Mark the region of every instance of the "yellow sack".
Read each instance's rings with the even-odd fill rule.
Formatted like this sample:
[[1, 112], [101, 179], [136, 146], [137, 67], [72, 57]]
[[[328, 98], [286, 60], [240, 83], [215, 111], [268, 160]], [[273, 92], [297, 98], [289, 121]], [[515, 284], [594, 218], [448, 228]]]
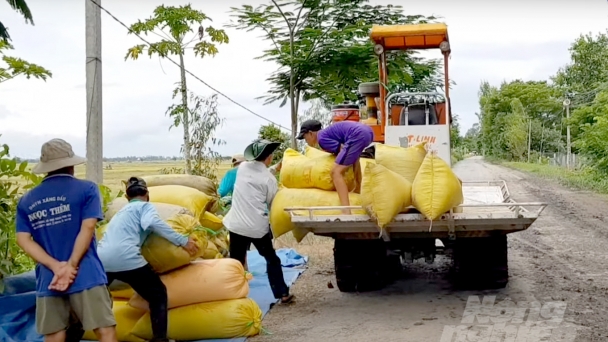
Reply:
[[209, 228], [216, 231], [222, 228], [223, 228], [223, 220], [210, 212], [205, 212], [200, 220], [200, 224], [205, 228]]
[[[292, 149], [287, 149], [284, 154], [279, 182], [287, 188], [296, 188], [300, 189], [315, 188], [325, 190], [336, 190], [331, 176], [331, 171], [335, 163], [335, 156], [319, 150], [317, 154], [324, 154], [310, 158]], [[353, 190], [355, 186], [354, 173], [351, 166], [346, 172], [344, 176], [349, 190]]]
[[[113, 311], [115, 319], [117, 323], [116, 328], [116, 336], [118, 341], [125, 342], [145, 342], [145, 339], [136, 336], [130, 333], [131, 331], [136, 324], [146, 313], [146, 311], [128, 306], [126, 301], [113, 301]], [[81, 340], [88, 340], [97, 341], [98, 339], [93, 331], [86, 331]]]
[[208, 241], [207, 245], [203, 252], [201, 256], [202, 259], [210, 260], [211, 259], [219, 259], [223, 258], [223, 255], [219, 252], [218, 248], [212, 241]]
[[[162, 203], [152, 203], [155, 207], [161, 219], [165, 220], [176, 215], [182, 214], [186, 214], [191, 216], [195, 216], [191, 211], [183, 207], [177, 205]], [[128, 200], [124, 197], [120, 197], [115, 199], [108, 205], [108, 209], [104, 215], [105, 220], [110, 221], [115, 215], [118, 211], [128, 204]]]
[[463, 203], [462, 183], [454, 173], [448, 164], [435, 154], [429, 153], [425, 158], [412, 185], [412, 202], [415, 208], [419, 210], [424, 216], [430, 220], [435, 220], [451, 209]]
[[[289, 207], [303, 207], [326, 206], [341, 206], [337, 192], [314, 189], [296, 189], [282, 188], [277, 193], [273, 201], [270, 211], [270, 222], [274, 237], [276, 238], [294, 229], [294, 225], [291, 222], [291, 215], [283, 209]], [[349, 195], [351, 207], [361, 205], [361, 198], [359, 194], [351, 193]], [[341, 215], [341, 210], [323, 210], [314, 212], [315, 215]], [[352, 214], [365, 214], [365, 210], [352, 210]], [[308, 211], [296, 211], [295, 215], [308, 215]]]
[[97, 242], [101, 241], [102, 238], [106, 230], [107, 224], [104, 224], [96, 228], [95, 233], [96, 238]]
[[[161, 279], [167, 288], [168, 304], [168, 309], [194, 304], [243, 298], [247, 297], [249, 293], [249, 282], [252, 278], [251, 273], [246, 272], [240, 262], [234, 259], [228, 258], [222, 259], [193, 261], [190, 265], [162, 276]], [[136, 294], [129, 300], [129, 305], [136, 308], [149, 310], [148, 302]]]
[[189, 210], [200, 220], [204, 217], [205, 212], [213, 205], [214, 198], [196, 189], [178, 185], [165, 185], [163, 186], [157, 186], [149, 187], [150, 202], [155, 202], [171, 204], [183, 207]]
[[[181, 341], [208, 339], [225, 339], [258, 335], [261, 329], [262, 313], [257, 303], [249, 298], [223, 301], [219, 301], [192, 305], [171, 309], [168, 314], [168, 338]], [[153, 337], [151, 327], [150, 316], [147, 314], [140, 319], [132, 330], [132, 334], [149, 340]]]
[[382, 229], [392, 221], [396, 215], [400, 213], [405, 208], [411, 205], [411, 185], [405, 178], [383, 166], [378, 164], [368, 163], [362, 183], [361, 198], [363, 206], [371, 217], [377, 222], [378, 226]]
[[309, 231], [305, 229], [297, 227], [293, 227], [295, 228], [291, 231], [293, 236], [299, 244], [307, 235], [308, 235]]
[[382, 144], [375, 144], [376, 148], [375, 157], [376, 163], [381, 165], [397, 173], [402, 176], [411, 183], [413, 182], [422, 163], [426, 155], [425, 142], [406, 148], [404, 148], [397, 146], [390, 146]]
[[176, 232], [186, 236], [192, 236], [199, 248], [199, 252], [192, 257], [186, 250], [179, 246], [177, 246], [160, 236], [155, 234], [151, 234], [144, 243], [141, 249], [142, 256], [147, 260], [156, 272], [160, 273], [164, 273], [188, 264], [192, 261], [202, 256], [206, 249], [208, 243], [203, 229], [197, 219], [188, 215], [178, 215], [166, 221]]
[[176, 185], [183, 186], [195, 189], [213, 197], [217, 197], [217, 188], [213, 181], [208, 178], [202, 176], [182, 174], [168, 174], [164, 175], [155, 175], [145, 176], [141, 177], [146, 181], [148, 187], [152, 187], [170, 185]]

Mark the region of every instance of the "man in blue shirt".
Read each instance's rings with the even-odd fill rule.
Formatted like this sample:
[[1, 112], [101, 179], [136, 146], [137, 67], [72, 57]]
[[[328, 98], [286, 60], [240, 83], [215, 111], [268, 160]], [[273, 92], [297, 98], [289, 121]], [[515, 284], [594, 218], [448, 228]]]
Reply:
[[193, 255], [197, 252], [198, 248], [193, 239], [179, 234], [172, 229], [168, 224], [161, 220], [155, 207], [150, 203], [146, 182], [142, 178], [131, 177], [126, 184], [126, 195], [129, 203], [116, 213], [108, 225], [98, 247], [99, 256], [106, 270], [109, 284], [114, 280], [119, 280], [130, 285], [141, 297], [148, 301], [153, 334], [155, 342], [167, 342], [167, 328], [168, 302], [166, 288], [159, 277], [141, 254], [141, 247], [148, 236], [153, 232], [161, 236], [177, 246], [181, 246]]
[[36, 293], [36, 325], [38, 333], [45, 336], [45, 342], [65, 342], [71, 312], [76, 315], [85, 330], [93, 330], [101, 342], [116, 342], [115, 321], [112, 309], [112, 300], [106, 286], [107, 280], [105, 272], [96, 251], [94, 234], [97, 222], [103, 219], [101, 199], [97, 185], [90, 181], [75, 179], [73, 166], [83, 164], [86, 160], [75, 155], [70, 144], [60, 139], [54, 139], [42, 145], [40, 161], [33, 169], [34, 174], [48, 174], [41, 183], [23, 196], [18, 203], [16, 220], [17, 242], [20, 247], [37, 262], [36, 271], [37, 288]]
[[245, 161], [243, 154], [237, 154], [232, 157], [232, 164], [233, 168], [226, 172], [219, 186], [218, 192], [221, 198], [232, 194], [234, 190], [234, 186], [238, 169], [238, 165]]

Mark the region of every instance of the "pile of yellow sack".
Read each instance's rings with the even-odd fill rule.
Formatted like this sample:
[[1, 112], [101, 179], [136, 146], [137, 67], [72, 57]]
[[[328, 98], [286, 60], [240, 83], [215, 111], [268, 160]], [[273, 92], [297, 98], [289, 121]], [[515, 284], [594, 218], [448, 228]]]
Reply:
[[[369, 214], [376, 222], [381, 230], [392, 221], [395, 216], [413, 206], [429, 220], [435, 220], [463, 202], [462, 183], [447, 164], [434, 153], [427, 153], [425, 143], [406, 148], [376, 144], [375, 159], [360, 158], [362, 177], [359, 194], [355, 192], [356, 184], [353, 170], [348, 170], [345, 176], [350, 192], [350, 206], [362, 206], [366, 211], [353, 210], [352, 214]], [[280, 176], [281, 187], [273, 203], [270, 214], [270, 220], [274, 235], [277, 237], [291, 231], [298, 242], [308, 233], [294, 226], [291, 222], [290, 214], [283, 210], [288, 207], [340, 206], [340, 202], [334, 187], [331, 175], [331, 169], [335, 162], [335, 157], [330, 154], [307, 146], [305, 156], [293, 150], [286, 151]], [[341, 210], [315, 211], [315, 215], [341, 215]], [[308, 215], [307, 211], [296, 211], [293, 215]]]
[[376, 144], [375, 164], [368, 164], [363, 174], [361, 195], [364, 207], [369, 215], [377, 222], [378, 227], [382, 229], [392, 221], [396, 215], [402, 212], [407, 212], [409, 207], [413, 206], [424, 216], [431, 221], [438, 219], [442, 215], [463, 202], [462, 183], [451, 169], [449, 165], [434, 153], [425, 151], [426, 142], [406, 148]]
[[[304, 155], [292, 149], [287, 149], [284, 155], [279, 180], [281, 186], [272, 204], [270, 212], [270, 224], [275, 238], [285, 234], [291, 231], [298, 242], [302, 240], [308, 232], [294, 227], [291, 221], [290, 213], [286, 212], [284, 208], [291, 207], [334, 206], [341, 206], [331, 175], [331, 170], [335, 163], [335, 156], [320, 150], [307, 146]], [[351, 167], [344, 175], [350, 192], [350, 203], [354, 206], [361, 205], [361, 199], [359, 194], [354, 192], [356, 185], [354, 171]], [[341, 210], [325, 210], [315, 212], [316, 215], [340, 215]], [[294, 215], [309, 215], [306, 211], [295, 211]], [[361, 210], [352, 212], [354, 214], [366, 214]]]
[[[249, 282], [252, 278], [251, 274], [245, 271], [240, 262], [234, 259], [227, 258], [221, 259], [192, 261], [189, 265], [160, 276], [167, 289], [168, 301], [168, 339], [180, 340], [220, 339], [253, 336], [259, 334], [261, 328], [262, 312], [256, 302], [247, 297], [249, 293]], [[117, 322], [117, 337], [118, 341], [141, 342], [149, 340], [153, 337], [148, 303], [135, 292], [128, 298], [119, 298], [113, 291], [114, 303], [113, 311]], [[97, 340], [92, 331], [87, 331], [82, 338], [86, 340]]]
[[[190, 340], [243, 337], [259, 334], [262, 314], [257, 304], [248, 298], [250, 274], [246, 272], [239, 261], [228, 258], [229, 245], [228, 232], [223, 226], [221, 216], [214, 215], [212, 211], [217, 202], [215, 187], [207, 187], [203, 177], [184, 175], [163, 175], [159, 176], [144, 177], [148, 185], [150, 201], [156, 208], [161, 219], [180, 234], [190, 236], [196, 241], [200, 251], [195, 255], [191, 255], [184, 250], [156, 234], [151, 234], [142, 245], [142, 255], [160, 276], [167, 288], [169, 304], [169, 339]], [[151, 328], [147, 302], [127, 286], [122, 286], [118, 291], [112, 291], [115, 303], [114, 311], [118, 324], [118, 341], [143, 341], [151, 339]], [[110, 204], [105, 216], [108, 221], [128, 202], [125, 198], [118, 198]], [[97, 238], [101, 239], [106, 229], [104, 225], [97, 230]], [[87, 332], [85, 339], [94, 339], [92, 332]]]

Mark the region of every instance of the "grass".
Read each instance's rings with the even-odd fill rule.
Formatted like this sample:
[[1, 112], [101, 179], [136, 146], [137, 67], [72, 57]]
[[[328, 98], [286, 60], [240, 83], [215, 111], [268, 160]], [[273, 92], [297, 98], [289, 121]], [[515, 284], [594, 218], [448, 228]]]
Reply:
[[581, 170], [569, 170], [563, 167], [545, 164], [541, 164], [518, 162], [501, 162], [499, 164], [512, 168], [533, 174], [545, 179], [556, 180], [561, 184], [576, 189], [592, 191], [597, 193], [608, 194], [608, 178], [589, 168]]
[[[160, 170], [164, 168], [170, 169], [173, 168], [183, 168], [184, 166], [183, 162], [177, 161], [173, 162], [116, 162], [104, 163], [103, 180], [103, 184], [109, 187], [114, 193], [120, 190], [124, 190], [121, 181], [126, 180], [132, 176], [141, 176], [156, 175], [160, 174]], [[230, 163], [227, 162], [220, 165], [217, 172], [218, 181], [219, 181], [230, 168]], [[76, 178], [85, 178], [86, 170], [84, 165], [80, 165], [76, 167]], [[30, 168], [34, 166], [34, 164], [30, 164]], [[107, 168], [111, 164], [111, 169]]]

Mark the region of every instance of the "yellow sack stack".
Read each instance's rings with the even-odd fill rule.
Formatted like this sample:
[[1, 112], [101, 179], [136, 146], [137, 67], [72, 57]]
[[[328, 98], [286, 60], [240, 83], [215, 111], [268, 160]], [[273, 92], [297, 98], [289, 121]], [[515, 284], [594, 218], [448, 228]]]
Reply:
[[186, 236], [192, 236], [199, 248], [199, 254], [192, 256], [184, 249], [155, 234], [151, 234], [144, 243], [141, 250], [143, 256], [150, 264], [157, 273], [164, 273], [186, 265], [191, 261], [201, 257], [207, 248], [208, 242], [205, 233], [197, 219], [188, 215], [177, 215], [165, 221], [177, 232]]
[[419, 210], [426, 218], [432, 221], [440, 217], [451, 209], [463, 203], [462, 183], [451, 169], [448, 164], [434, 153], [429, 153], [425, 158], [420, 168], [412, 185], [412, 202], [415, 208]]
[[222, 218], [219, 217], [210, 212], [205, 212], [201, 218], [200, 220], [200, 224], [205, 228], [209, 228], [215, 231], [219, 230], [223, 228], [223, 222]]
[[[176, 215], [182, 214], [186, 214], [191, 216], [195, 216], [191, 211], [183, 207], [177, 205], [162, 203], [152, 203], [155, 207], [158, 212], [159, 216], [162, 220], [165, 220]], [[104, 216], [105, 220], [110, 221], [118, 211], [128, 204], [128, 200], [124, 197], [118, 197], [108, 204], [108, 208]]]
[[184, 186], [178, 185], [165, 185], [161, 186], [157, 186], [149, 187], [150, 202], [170, 204], [180, 206], [187, 209], [194, 214], [197, 219], [202, 220], [204, 217], [206, 211], [208, 211], [213, 204], [214, 198], [198, 190]]
[[[292, 149], [287, 149], [284, 154], [280, 176], [280, 182], [285, 188], [302, 189], [309, 189], [313, 188], [330, 191], [336, 190], [331, 176], [331, 171], [335, 163], [335, 157], [328, 153], [321, 151], [311, 153], [315, 157], [308, 157]], [[355, 184], [354, 173], [351, 167], [345, 172], [345, 179], [349, 190], [355, 189]]]
[[[245, 271], [242, 265], [238, 260], [228, 258], [224, 259], [195, 261], [185, 267], [161, 276], [161, 279], [167, 288], [168, 302], [168, 309], [172, 308], [208, 302], [245, 298], [249, 295], [249, 282], [252, 278], [251, 274]], [[149, 309], [148, 303], [140, 296], [136, 294], [129, 300], [129, 305], [136, 308], [145, 310]]]
[[176, 185], [183, 186], [195, 189], [213, 197], [217, 197], [217, 190], [215, 184], [209, 179], [202, 176], [182, 174], [168, 174], [164, 175], [155, 175], [145, 176], [141, 177], [146, 181], [148, 187], [152, 187], [170, 185]]
[[412, 184], [422, 163], [426, 155], [426, 142], [423, 143], [406, 148], [381, 144], [376, 144], [375, 161], [388, 169], [395, 172], [403, 177]]
[[[302, 207], [325, 206], [341, 206], [337, 192], [314, 189], [299, 189], [281, 188], [278, 192], [273, 201], [270, 212], [270, 222], [274, 237], [276, 238], [294, 229], [294, 225], [291, 222], [290, 214], [283, 209], [289, 207]], [[351, 206], [357, 206], [361, 205], [361, 198], [359, 194], [351, 193], [349, 195]], [[320, 211], [315, 211], [315, 215], [341, 215], [341, 210], [322, 210]], [[365, 215], [365, 210], [353, 210], [351, 214], [355, 214]], [[308, 211], [296, 211], [295, 215], [308, 215]]]
[[[118, 341], [125, 342], [145, 342], [145, 339], [136, 336], [131, 333], [132, 329], [140, 319], [146, 315], [146, 311], [129, 306], [126, 301], [113, 301], [113, 311], [115, 319], [117, 323], [116, 328], [116, 337]], [[86, 331], [81, 339], [88, 340], [97, 341], [98, 339], [93, 331]]]
[[[243, 298], [224, 301], [220, 301], [197, 304], [170, 309], [168, 313], [168, 338], [180, 341], [186, 341], [206, 339], [221, 339], [254, 336], [261, 332], [262, 312], [257, 303], [249, 298]], [[153, 338], [152, 333], [150, 317], [147, 312], [134, 326], [132, 334], [147, 340]]]
[[411, 192], [412, 186], [405, 178], [383, 166], [378, 164], [368, 163], [362, 180], [361, 197], [362, 205], [370, 216], [377, 222], [379, 228], [383, 229], [387, 225], [405, 208], [411, 205]]

